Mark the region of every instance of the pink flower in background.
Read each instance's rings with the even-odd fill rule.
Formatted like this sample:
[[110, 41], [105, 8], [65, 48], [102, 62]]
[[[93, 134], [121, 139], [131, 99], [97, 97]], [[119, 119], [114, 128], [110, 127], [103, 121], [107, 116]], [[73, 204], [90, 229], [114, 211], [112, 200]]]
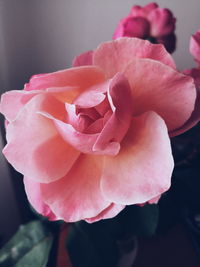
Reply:
[[[200, 30], [198, 30], [195, 34], [191, 36], [190, 40], [190, 44], [189, 49], [191, 54], [194, 58], [198, 65], [196, 68], [188, 69], [184, 70], [183, 73], [193, 78], [194, 80], [197, 92], [197, 96], [195, 104], [195, 111], [192, 116], [189, 123], [190, 125], [194, 124], [195, 126], [196, 122], [200, 116], [200, 74]], [[187, 128], [187, 124], [186, 122], [186, 126]]]
[[194, 78], [195, 84], [197, 88], [200, 88], [200, 31], [199, 29], [196, 33], [191, 36], [190, 40], [190, 44], [189, 49], [191, 54], [194, 58], [197, 63], [198, 66], [196, 68], [188, 69], [183, 72], [188, 75], [189, 75]]
[[193, 56], [197, 62], [199, 66], [200, 69], [200, 30], [198, 30], [195, 34], [191, 36], [190, 43], [190, 52]]
[[160, 43], [164, 45], [168, 52], [172, 53], [175, 49], [176, 43], [176, 38], [174, 33], [176, 20], [173, 16], [172, 12], [168, 9], [159, 8], [159, 6], [155, 3], [151, 3], [143, 7], [139, 6], [133, 6], [129, 15], [120, 21], [117, 27], [113, 36], [113, 40], [118, 38], [127, 36], [130, 37], [136, 37], [144, 39], [148, 39], [154, 43]]
[[14, 168], [23, 174], [26, 192], [29, 200], [35, 209], [52, 220], [59, 219], [71, 222], [83, 219], [90, 222], [113, 217], [119, 213], [126, 205], [149, 203], [156, 203], [162, 193], [170, 187], [171, 176], [173, 169], [173, 163], [169, 135], [173, 136], [184, 130], [185, 123], [189, 123], [193, 113], [196, 97], [196, 90], [193, 83], [193, 79], [177, 71], [173, 60], [162, 45], [155, 45], [143, 40], [135, 38], [122, 38], [114, 41], [103, 43], [96, 49], [78, 56], [74, 61], [74, 67], [56, 72], [34, 76], [22, 91], [11, 91], [4, 94], [1, 100], [0, 109], [8, 122], [7, 129], [7, 144], [2, 152]]

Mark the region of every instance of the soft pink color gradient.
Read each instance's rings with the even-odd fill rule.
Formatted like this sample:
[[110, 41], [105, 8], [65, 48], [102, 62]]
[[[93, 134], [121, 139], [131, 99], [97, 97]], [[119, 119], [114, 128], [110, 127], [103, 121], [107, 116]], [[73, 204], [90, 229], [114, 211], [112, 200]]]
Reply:
[[[197, 94], [196, 102], [195, 103], [195, 107], [191, 117], [190, 118], [185, 124], [183, 128], [186, 130], [190, 128], [192, 124], [193, 125], [197, 125], [195, 124], [199, 121], [200, 115], [200, 31], [199, 29], [196, 33], [191, 36], [190, 40], [190, 44], [189, 49], [191, 54], [194, 58], [197, 64], [197, 66], [196, 68], [188, 69], [184, 70], [183, 73], [193, 78], [195, 83]], [[181, 131], [177, 131], [176, 133], [181, 133]]]
[[34, 75], [22, 91], [11, 91], [2, 95], [0, 109], [8, 122], [6, 130], [7, 143], [3, 152], [10, 163], [20, 172], [24, 175], [25, 188], [29, 201], [37, 211], [52, 220], [61, 219], [71, 223], [82, 219], [91, 222], [116, 216], [126, 205], [150, 203], [157, 203], [162, 193], [170, 187], [171, 176], [174, 166], [170, 143], [169, 134], [176, 134], [176, 131], [184, 131], [183, 127], [190, 119], [194, 110], [196, 98], [196, 91], [193, 79], [177, 71], [173, 60], [162, 45], [155, 45], [143, 40], [135, 38], [122, 38], [114, 41], [103, 43], [96, 49], [83, 54], [74, 59], [73, 68], [47, 74]]
[[143, 7], [137, 5], [133, 6], [128, 16], [122, 19], [119, 23], [113, 35], [113, 39], [116, 39], [120, 37], [136, 37], [144, 39], [148, 39], [155, 43], [160, 43], [164, 45], [168, 52], [172, 53], [175, 49], [176, 42], [176, 38], [174, 33], [175, 29], [175, 24], [176, 20], [173, 16], [172, 12], [168, 9], [164, 8], [160, 8], [156, 3], [150, 3]]
[[191, 36], [190, 43], [190, 52], [193, 56], [199, 65], [200, 67], [200, 30], [198, 30], [195, 34]]

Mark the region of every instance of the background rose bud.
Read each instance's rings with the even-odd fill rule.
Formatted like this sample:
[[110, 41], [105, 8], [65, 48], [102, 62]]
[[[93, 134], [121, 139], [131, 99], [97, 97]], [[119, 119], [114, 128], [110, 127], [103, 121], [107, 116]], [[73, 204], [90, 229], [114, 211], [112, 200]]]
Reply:
[[199, 29], [196, 33], [191, 36], [190, 40], [190, 44], [189, 49], [191, 54], [194, 58], [198, 65], [196, 68], [188, 69], [184, 70], [183, 72], [188, 75], [194, 78], [195, 84], [197, 88], [200, 88], [200, 31]]
[[183, 73], [193, 78], [194, 79], [194, 83], [196, 87], [197, 96], [196, 98], [195, 107], [191, 117], [189, 121], [185, 123], [184, 129], [185, 128], [186, 130], [189, 125], [189, 127], [192, 125], [196, 125], [197, 121], [199, 120], [200, 114], [200, 31], [197, 31], [190, 39], [190, 44], [189, 48], [190, 52], [193, 56], [198, 64], [199, 65], [195, 68], [189, 69], [184, 70]]
[[145, 18], [139, 17], [129, 17], [124, 23], [123, 28], [123, 32], [124, 36], [132, 36], [144, 39], [148, 38], [150, 31], [150, 23]]
[[192, 36], [190, 40], [190, 52], [198, 63], [200, 67], [200, 30], [198, 31], [193, 35]]
[[150, 12], [147, 17], [150, 22], [151, 26], [151, 36], [155, 37], [155, 38], [168, 35], [173, 33], [175, 29], [175, 23], [176, 19], [174, 18], [172, 13], [170, 10], [161, 8], [156, 8]]
[[177, 71], [173, 60], [162, 45], [155, 45], [143, 40], [135, 38], [121, 38], [114, 41], [103, 43], [96, 49], [78, 56], [74, 61], [75, 67], [57, 72], [33, 76], [29, 82], [22, 91], [11, 91], [2, 95], [0, 109], [8, 122], [6, 130], [7, 144], [3, 151], [7, 159], [17, 170], [23, 174], [26, 192], [29, 200], [35, 209], [52, 220], [59, 219], [71, 222], [83, 219], [90, 222], [113, 217], [119, 213], [126, 205], [149, 203], [157, 203], [160, 195], [170, 187], [173, 164], [169, 135], [174, 135], [185, 130], [182, 126], [189, 121], [194, 109], [196, 97], [196, 91], [192, 78], [184, 75]]
[[174, 33], [175, 29], [175, 24], [176, 20], [173, 16], [172, 12], [167, 9], [159, 8], [156, 3], [151, 3], [143, 7], [137, 6], [132, 7], [130, 14], [119, 22], [118, 27], [117, 27], [113, 36], [113, 39], [117, 39], [117, 38], [126, 36], [131, 37], [138, 37], [144, 39], [148, 39], [154, 43], [160, 43], [164, 45], [168, 52], [172, 53], [175, 49], [176, 43], [176, 38]]

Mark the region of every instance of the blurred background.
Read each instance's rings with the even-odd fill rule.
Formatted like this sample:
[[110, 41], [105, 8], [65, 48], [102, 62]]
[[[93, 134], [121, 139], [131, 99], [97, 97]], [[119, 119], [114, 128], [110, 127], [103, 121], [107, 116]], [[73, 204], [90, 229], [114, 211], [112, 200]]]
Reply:
[[[10, 90], [15, 90], [22, 89], [24, 85], [29, 79], [32, 74], [52, 72], [64, 68], [70, 67], [73, 57], [82, 52], [95, 48], [100, 42], [110, 40], [119, 20], [127, 15], [131, 7], [136, 4], [145, 5], [151, 1], [141, 0], [136, 1], [132, 0], [100, 0], [36, 0], [32, 1], [22, 0], [0, 0], [0, 93]], [[20, 223], [27, 219], [29, 215], [24, 204], [24, 198], [22, 180], [19, 174], [13, 171], [4, 159], [1, 153], [0, 155], [0, 242], [4, 241], [14, 233]], [[199, 16], [200, 4], [200, 0], [157, 0], [156, 2], [163, 8], [169, 8], [177, 19], [176, 32], [178, 42], [176, 51], [173, 55], [177, 65], [180, 70], [193, 67], [195, 64], [189, 52], [189, 41], [191, 34], [195, 33], [200, 27], [200, 21]], [[1, 115], [1, 127], [0, 146], [4, 146], [5, 138], [3, 127], [3, 118]]]

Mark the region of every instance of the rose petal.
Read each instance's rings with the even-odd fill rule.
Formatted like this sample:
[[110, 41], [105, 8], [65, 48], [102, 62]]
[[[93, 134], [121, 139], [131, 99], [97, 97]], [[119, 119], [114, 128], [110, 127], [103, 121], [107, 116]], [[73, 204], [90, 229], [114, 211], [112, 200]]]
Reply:
[[131, 18], [127, 19], [124, 23], [124, 31], [122, 36], [121, 34], [121, 38], [123, 36], [131, 37], [135, 37], [144, 39], [148, 37], [149, 36], [150, 26], [150, 25], [147, 19], [140, 17], [134, 17], [136, 18]]
[[153, 10], [157, 8], [159, 6], [155, 3], [150, 3], [148, 4], [143, 7], [137, 5], [132, 7], [130, 14], [130, 15], [135, 16], [145, 17], [146, 16]]
[[145, 11], [146, 15], [149, 14], [149, 13], [157, 8], [158, 8], [158, 4], [153, 2], [151, 3], [150, 3], [144, 6], [143, 9]]
[[40, 114], [52, 120], [53, 120], [54, 123], [59, 133], [65, 141], [73, 147], [78, 151], [86, 154], [105, 155], [115, 155], [119, 152], [120, 147], [119, 143], [115, 142], [110, 143], [98, 150], [94, 149], [94, 145], [99, 135], [99, 133], [94, 134], [90, 134], [84, 133], [78, 131], [71, 125], [62, 121], [56, 119], [48, 113], [42, 112]]
[[93, 134], [101, 132], [102, 129], [104, 124], [102, 123], [104, 123], [103, 118], [99, 118], [101, 119], [98, 119], [91, 124], [90, 125], [90, 126], [86, 128], [85, 132], [91, 134]]
[[175, 24], [176, 20], [173, 16], [172, 12], [169, 9], [157, 8], [150, 12], [150, 13], [148, 16], [148, 18], [151, 24], [151, 35], [155, 37], [157, 37], [167, 35], [173, 33], [175, 29]]
[[195, 59], [199, 62], [200, 62], [200, 30], [198, 31], [193, 35], [191, 37], [190, 41], [190, 45], [189, 50], [190, 48], [190, 52]]
[[12, 90], [14, 91], [9, 91], [5, 93], [1, 96], [0, 111], [5, 117], [8, 121], [11, 121], [15, 119], [18, 113], [25, 104], [34, 96], [40, 93], [42, 93], [42, 91], [34, 91], [28, 92], [20, 90]]
[[119, 214], [125, 207], [124, 205], [117, 205], [113, 203], [109, 205], [109, 206], [96, 216], [91, 218], [83, 219], [89, 223], [92, 223], [103, 219], [107, 219], [112, 218]]
[[113, 110], [113, 113], [106, 123], [99, 136], [93, 148], [96, 151], [100, 151], [106, 147], [110, 142], [118, 142], [120, 143], [129, 128], [132, 116], [132, 108], [131, 93], [129, 84], [125, 77], [119, 73], [115, 75], [110, 84], [110, 87], [108, 93], [108, 99]]
[[90, 156], [82, 154], [67, 175], [61, 179], [55, 182], [48, 184], [42, 184], [41, 188], [44, 201], [48, 204], [54, 213], [59, 217], [68, 222], [78, 221], [84, 218], [88, 218], [96, 216], [103, 210], [109, 206], [110, 202], [105, 199], [102, 194], [100, 190], [100, 182], [102, 167], [102, 158], [98, 156]]
[[149, 204], [157, 204], [160, 199], [161, 195], [159, 195], [155, 197], [148, 201]]
[[141, 206], [145, 206], [147, 204], [157, 204], [161, 197], [161, 195], [159, 195], [155, 197], [144, 203], [138, 205]]
[[41, 192], [40, 183], [34, 181], [25, 177], [24, 178], [24, 183], [25, 189], [28, 199], [30, 203], [36, 211], [46, 217], [51, 221], [59, 220], [59, 218], [53, 213], [48, 205], [43, 201]]
[[105, 98], [106, 97], [104, 93], [106, 93], [107, 92], [110, 85], [110, 80], [107, 80], [107, 81], [95, 85], [89, 88], [78, 96], [72, 103], [80, 107], [87, 108], [94, 107], [100, 104]]
[[[82, 66], [84, 67], [71, 68], [51, 73], [46, 74], [44, 75], [34, 76], [26, 86], [26, 90], [44, 90], [48, 88], [57, 87], [66, 87], [64, 86], [73, 87], [78, 87], [80, 92], [81, 92], [95, 84], [103, 82], [105, 79], [103, 72], [99, 68], [92, 66]], [[75, 96], [77, 95], [76, 93]]]
[[173, 60], [171, 56], [167, 52], [163, 46], [158, 44], [159, 45], [152, 44], [148, 41], [136, 38], [132, 38], [124, 37], [111, 42], [107, 42], [102, 44], [95, 50], [93, 58], [94, 65], [98, 66], [103, 69], [108, 78], [112, 77], [118, 72], [123, 73], [128, 64], [136, 57], [139, 58], [147, 58], [154, 59], [160, 61], [169, 66], [175, 69], [176, 68]]
[[143, 7], [142, 7], [138, 5], [134, 5], [131, 9], [129, 16], [138, 17], [145, 17], [146, 15], [144, 10]]
[[49, 95], [40, 94], [32, 98], [32, 100], [27, 103], [21, 111], [16, 120], [11, 123], [7, 126], [7, 139], [8, 143], [4, 149], [3, 152], [7, 159], [14, 167], [18, 171], [26, 176], [39, 182], [47, 183], [62, 177], [67, 173], [78, 157], [80, 153], [64, 141], [59, 135], [52, 121], [44, 117], [37, 113], [38, 111], [43, 110], [47, 111], [57, 118], [61, 119], [65, 110], [64, 105]]
[[77, 56], [73, 59], [72, 66], [75, 67], [81, 66], [92, 65], [93, 53], [93, 51], [89, 51], [85, 52], [81, 54], [78, 56]]
[[124, 36], [124, 22], [126, 21], [126, 17], [125, 19], [120, 20], [117, 26], [117, 28], [116, 28], [112, 37], [113, 40], [117, 39], [123, 36]]
[[194, 69], [184, 70], [183, 73], [190, 76], [194, 79], [195, 86], [198, 88], [200, 88], [200, 69], [196, 68], [192, 68]]
[[194, 107], [196, 96], [196, 90], [192, 78], [184, 75], [161, 63], [150, 59], [136, 59], [126, 68], [125, 75], [129, 82], [132, 89], [132, 94], [134, 106], [133, 107], [135, 116], [150, 110], [154, 111], [160, 115], [164, 119], [169, 131], [176, 129], [183, 125], [190, 117]]
[[195, 103], [195, 106], [190, 118], [179, 128], [174, 130], [175, 131], [170, 132], [170, 137], [173, 137], [181, 134], [195, 126], [200, 120], [200, 89], [197, 89], [197, 95]]
[[76, 96], [81, 93], [80, 87], [78, 85], [76, 86], [72, 86], [54, 87], [50, 87], [45, 90], [47, 92], [54, 97], [60, 101], [64, 103], [69, 102], [67, 103], [71, 103]]
[[138, 117], [133, 119], [131, 127], [127, 135], [122, 143], [122, 147], [119, 154], [114, 157], [105, 157], [105, 161], [101, 183], [101, 188], [104, 195], [112, 202], [119, 204], [124, 204], [126, 205], [143, 203], [150, 200], [166, 191], [170, 187], [171, 176], [173, 169], [173, 159], [171, 151], [170, 141], [168, 136], [167, 129], [163, 120], [155, 112], [148, 112]]

